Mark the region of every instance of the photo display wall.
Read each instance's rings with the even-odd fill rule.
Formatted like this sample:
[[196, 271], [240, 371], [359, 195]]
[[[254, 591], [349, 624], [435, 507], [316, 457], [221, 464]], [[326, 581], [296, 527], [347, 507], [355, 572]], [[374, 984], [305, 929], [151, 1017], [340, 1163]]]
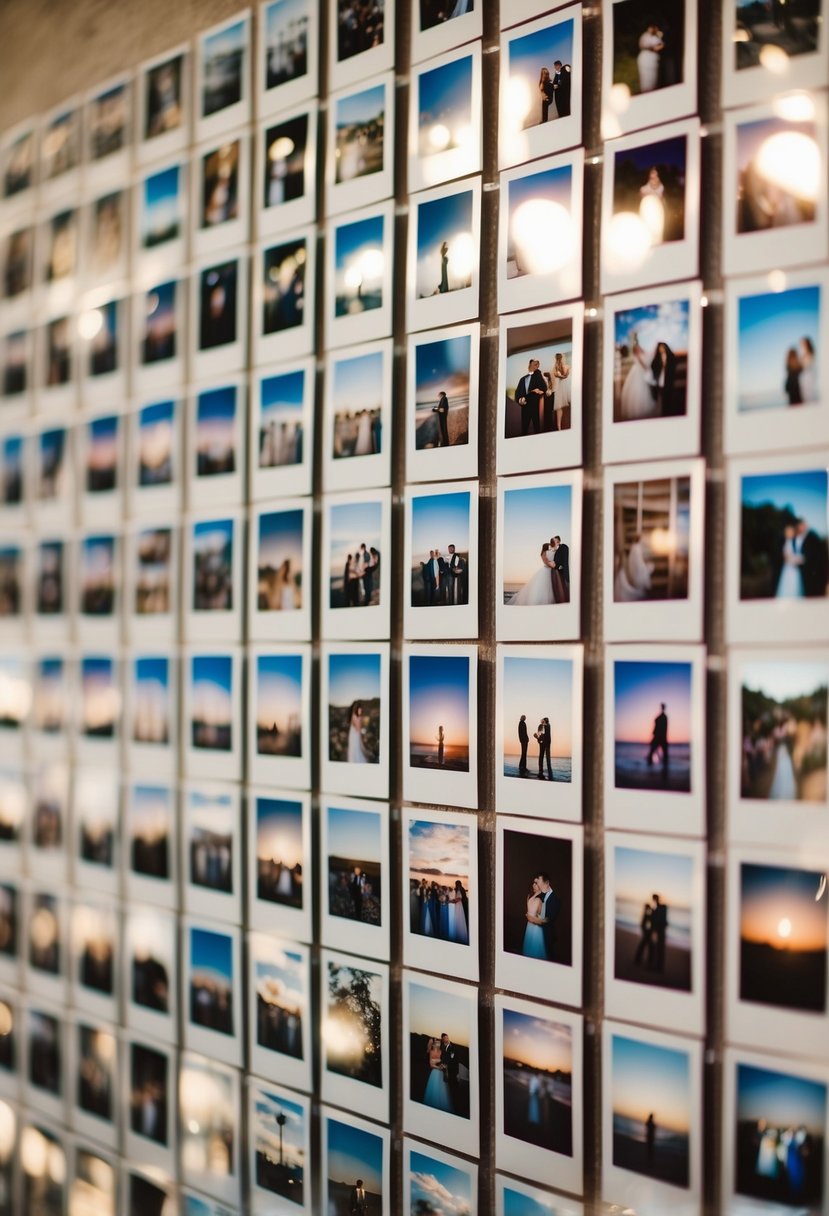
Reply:
[[0, 135], [0, 1216], [277, 1216], [512, 1216], [829, 1215], [829, 790], [826, 785], [829, 651], [829, 236], [827, 0], [603, 0], [601, 6], [525, 0], [265, 0]]

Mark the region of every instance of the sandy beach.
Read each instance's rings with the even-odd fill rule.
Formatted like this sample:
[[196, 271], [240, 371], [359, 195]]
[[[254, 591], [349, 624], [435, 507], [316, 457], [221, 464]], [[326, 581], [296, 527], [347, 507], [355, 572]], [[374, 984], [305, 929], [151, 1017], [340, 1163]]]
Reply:
[[615, 931], [615, 961], [614, 974], [616, 979], [648, 985], [690, 992], [691, 988], [691, 953], [670, 944], [666, 945], [664, 970], [660, 972], [633, 963], [639, 941], [640, 935], [618, 926]]

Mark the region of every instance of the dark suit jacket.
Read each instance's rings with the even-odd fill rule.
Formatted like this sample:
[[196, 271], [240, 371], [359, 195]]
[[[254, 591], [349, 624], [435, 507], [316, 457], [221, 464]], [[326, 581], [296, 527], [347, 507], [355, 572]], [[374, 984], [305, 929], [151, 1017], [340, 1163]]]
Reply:
[[[673, 404], [674, 402], [677, 358], [672, 351], [668, 351], [664, 371], [664, 384], [662, 388], [662, 397], [664, 413], [669, 415], [674, 412]], [[656, 391], [658, 391], [658, 380], [662, 370], [661, 360], [657, 351], [651, 363], [651, 370]]]
[[441, 1063], [446, 1066], [446, 1072], [449, 1079], [456, 1079], [459, 1072], [459, 1064], [454, 1046], [451, 1041], [447, 1044], [441, 1043]]
[[525, 721], [519, 721], [518, 728], [518, 736], [521, 744], [527, 744], [529, 739], [529, 732]]
[[805, 536], [802, 547], [803, 564], [801, 568], [804, 593], [807, 597], [817, 597], [826, 595], [827, 578], [829, 574], [829, 555], [826, 541], [822, 540], [814, 531], [810, 530]]
[[560, 116], [568, 116], [571, 111], [571, 73], [568, 66], [563, 66], [561, 71], [555, 73], [553, 79], [556, 107]]
[[557, 937], [555, 924], [561, 908], [561, 901], [555, 891], [551, 890], [547, 899], [541, 910], [541, 915], [545, 917], [546, 921], [542, 926], [547, 957], [550, 960], [554, 958], [556, 938]]
[[358, 1197], [358, 1190], [355, 1186], [352, 1191], [350, 1197], [350, 1201], [349, 1212], [355, 1216], [361, 1216], [368, 1211], [368, 1198], [365, 1190], [363, 1187], [363, 1193], [365, 1197], [362, 1202]]
[[[525, 394], [524, 385], [527, 373], [522, 374], [516, 387], [516, 401], [526, 395], [526, 405], [521, 407], [522, 409], [534, 405], [539, 406], [547, 390], [547, 385], [540, 370], [536, 369], [531, 375], [529, 387]], [[534, 392], [538, 389], [542, 391], [540, 396]]]
[[548, 722], [540, 726], [540, 731], [542, 735], [541, 743], [543, 747], [551, 747], [551, 728]]
[[569, 545], [562, 543], [556, 551], [553, 559], [554, 565], [561, 575], [566, 585], [569, 586], [570, 582], [569, 553]]

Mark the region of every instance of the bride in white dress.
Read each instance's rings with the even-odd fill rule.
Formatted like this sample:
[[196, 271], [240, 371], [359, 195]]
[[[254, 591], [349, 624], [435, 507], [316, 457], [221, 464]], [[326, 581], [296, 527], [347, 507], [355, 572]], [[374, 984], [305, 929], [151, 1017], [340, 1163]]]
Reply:
[[439, 1039], [430, 1039], [427, 1050], [429, 1066], [429, 1074], [423, 1097], [423, 1103], [435, 1109], [454, 1114], [445, 1071], [441, 1066], [441, 1044]]
[[[522, 947], [522, 954], [527, 957], [546, 960], [546, 953], [543, 930], [541, 924], [528, 920], [525, 930]], [[539, 918], [542, 906], [542, 901], [538, 891], [537, 882], [533, 880], [531, 893], [527, 898], [527, 916]]]
[[556, 418], [556, 430], [561, 432], [565, 411], [571, 406], [571, 366], [566, 363], [563, 354], [556, 353], [552, 373], [555, 394], [554, 401], [554, 410]]
[[622, 559], [614, 580], [614, 598], [616, 602], [631, 602], [645, 599], [651, 587], [651, 579], [655, 566], [646, 557], [646, 545], [640, 533], [631, 547], [626, 559]]
[[543, 543], [540, 554], [541, 567], [513, 597], [509, 602], [509, 606], [539, 606], [550, 605], [555, 602], [550, 571], [554, 568], [550, 555], [551, 546], [547, 543]]
[[372, 454], [371, 417], [367, 410], [360, 414], [354, 451], [354, 456], [360, 456]]
[[354, 702], [351, 707], [348, 739], [347, 762], [361, 764], [370, 763], [370, 758], [366, 752], [362, 737], [362, 705], [358, 702]]
[[794, 543], [796, 529], [790, 525], [785, 528], [782, 554], [783, 558], [783, 563], [776, 590], [776, 598], [787, 599], [802, 598], [804, 594], [802, 575], [802, 558], [795, 552]]
[[664, 48], [661, 33], [656, 25], [649, 25], [639, 40], [639, 53], [637, 57], [637, 68], [639, 77], [640, 93], [650, 92], [657, 88], [659, 72], [660, 53]]
[[656, 404], [650, 382], [651, 372], [650, 361], [639, 343], [636, 331], [630, 333], [630, 343], [633, 359], [621, 389], [621, 421], [645, 419], [656, 415]]

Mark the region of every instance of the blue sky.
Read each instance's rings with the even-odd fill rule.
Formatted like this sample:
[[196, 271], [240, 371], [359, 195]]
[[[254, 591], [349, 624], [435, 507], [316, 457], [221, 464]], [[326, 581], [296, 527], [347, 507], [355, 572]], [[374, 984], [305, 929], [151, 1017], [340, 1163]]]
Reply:
[[409, 979], [410, 1033], [437, 1036], [447, 1032], [451, 1041], [460, 1046], [470, 1046], [473, 1024], [477, 1026], [477, 992], [474, 988], [463, 989], [463, 994], [443, 991]]
[[743, 476], [741, 486], [741, 500], [744, 506], [761, 506], [772, 502], [778, 509], [790, 508], [796, 517], [805, 519], [818, 534], [825, 536], [827, 532], [827, 473], [825, 469], [810, 470]]
[[167, 314], [171, 314], [175, 310], [177, 282], [173, 280], [158, 285], [146, 292], [145, 296], [146, 302], [146, 314], [148, 322], [150, 317], [154, 317], [158, 320]]
[[307, 21], [309, 0], [276, 0], [267, 6], [265, 19], [268, 42], [273, 43], [278, 41], [280, 33], [284, 31], [287, 36], [289, 24], [301, 20]]
[[[472, 191], [461, 189], [455, 193], [418, 204], [417, 212], [418, 258], [426, 252], [436, 257], [442, 240], [449, 241], [459, 233], [468, 233], [472, 231], [473, 200]], [[439, 265], [436, 260], [436, 284], [439, 277]]]
[[801, 337], [809, 337], [816, 347], [820, 330], [821, 288], [818, 284], [792, 288], [782, 292], [768, 292], [741, 296], [738, 307], [738, 353], [739, 365], [738, 392], [741, 400], [777, 389], [781, 405], [785, 398], [783, 390], [786, 351], [790, 348], [797, 348]]
[[281, 730], [287, 728], [289, 716], [301, 714], [302, 655], [269, 655], [256, 656], [257, 722], [270, 726], [274, 720]]
[[[302, 804], [298, 801], [260, 797], [256, 797], [257, 856], [277, 857], [291, 865], [302, 858]], [[274, 844], [278, 845], [275, 851]]]
[[690, 1061], [687, 1053], [614, 1034], [612, 1038], [612, 1089], [614, 1113], [636, 1118], [653, 1113], [657, 1125], [687, 1132], [690, 1128]]
[[290, 558], [294, 574], [301, 566], [302, 555], [303, 513], [300, 509], [262, 513], [259, 519], [259, 539], [258, 564], [269, 563], [275, 567]]
[[81, 663], [83, 678], [102, 679], [111, 680], [114, 672], [114, 660], [108, 657], [86, 656], [81, 659]]
[[616, 661], [614, 665], [615, 714], [614, 723], [616, 742], [645, 742], [651, 738], [653, 721], [660, 712], [660, 704], [665, 702], [669, 725], [669, 743], [689, 742], [691, 735], [691, 686], [692, 664], [683, 662], [639, 661]]
[[205, 60], [239, 50], [244, 48], [246, 40], [246, 22], [238, 22], [204, 38], [204, 52]]
[[518, 207], [527, 201], [539, 199], [560, 204], [569, 212], [571, 208], [572, 196], [572, 166], [564, 165], [559, 167], [538, 172], [532, 172], [509, 181], [508, 186], [509, 213], [511, 222]]
[[276, 1122], [277, 1114], [283, 1114], [287, 1120], [281, 1127], [281, 1136], [286, 1156], [304, 1166], [305, 1115], [302, 1108], [299, 1104], [260, 1086], [255, 1091], [255, 1112], [256, 1120], [254, 1127], [257, 1148], [262, 1146], [275, 1160], [278, 1156], [280, 1137], [280, 1129]]
[[615, 879], [617, 899], [629, 899], [639, 902], [649, 901], [654, 892], [659, 893], [662, 900], [670, 905], [686, 908], [691, 906], [692, 890], [693, 862], [690, 857], [675, 853], [659, 852], [616, 846], [615, 851]]
[[741, 1063], [737, 1064], [737, 1121], [755, 1122], [762, 1118], [775, 1128], [804, 1125], [812, 1135], [825, 1136], [826, 1125], [827, 1090], [825, 1084], [790, 1073], [784, 1073]]
[[741, 682], [743, 688], [762, 691], [766, 695], [780, 702], [790, 698], [811, 694], [821, 686], [826, 687], [829, 682], [829, 664], [818, 662], [814, 659], [801, 662], [793, 659], [782, 661], [753, 661], [743, 664]]
[[[473, 1204], [472, 1179], [467, 1171], [445, 1163], [425, 1154], [412, 1150], [410, 1158], [411, 1182], [411, 1202], [412, 1210], [416, 1210], [416, 1204], [421, 1201], [426, 1205], [431, 1203], [435, 1212], [456, 1212], [458, 1202], [465, 1204], [471, 1210]], [[448, 1193], [454, 1203], [451, 1208], [443, 1207]]]
[[52, 460], [56, 454], [60, 452], [65, 443], [66, 436], [66, 432], [64, 428], [59, 428], [41, 432], [39, 444], [41, 453], [43, 457]]
[[444, 725], [446, 745], [468, 745], [470, 728], [469, 715], [469, 660], [466, 656], [448, 655], [410, 655], [409, 660], [410, 698], [410, 741], [424, 743], [435, 738], [439, 725]]
[[93, 443], [109, 441], [117, 436], [120, 420], [118, 416], [114, 415], [95, 419], [90, 422], [90, 430]]
[[162, 423], [174, 421], [175, 403], [171, 401], [164, 401], [145, 406], [140, 413], [140, 426], [150, 428]]
[[233, 941], [229, 935], [192, 927], [190, 933], [191, 972], [208, 972], [219, 976], [231, 983], [233, 975]]
[[469, 515], [470, 511], [470, 492], [465, 491], [418, 497], [413, 497], [411, 505], [412, 517], [412, 562], [426, 560], [431, 549], [439, 548], [445, 558], [448, 554], [448, 544], [454, 544], [459, 552], [468, 552], [470, 544]]
[[439, 122], [454, 128], [471, 123], [472, 83], [472, 56], [468, 55], [428, 71], [422, 72], [419, 78], [419, 122], [421, 129]]
[[384, 356], [383, 351], [377, 350], [357, 356], [337, 358], [333, 365], [333, 399], [335, 412], [377, 408], [382, 404]]
[[6, 464], [10, 466], [17, 465], [22, 461], [23, 441], [22, 436], [16, 435], [6, 437], [3, 443], [3, 459]]
[[653, 353], [659, 341], [665, 342], [676, 353], [687, 353], [688, 341], [689, 303], [687, 299], [678, 299], [660, 304], [644, 305], [637, 308], [621, 310], [615, 314], [615, 343], [630, 345], [632, 332], [636, 332], [640, 346], [649, 354]]
[[160, 226], [158, 216], [163, 215], [175, 219], [177, 215], [180, 177], [180, 166], [173, 165], [146, 178], [144, 184], [145, 224], [145, 231], [150, 228]]
[[362, 1178], [366, 1190], [376, 1194], [383, 1194], [383, 1141], [379, 1136], [341, 1121], [332, 1115], [327, 1115], [328, 1181], [353, 1186], [358, 1177]]
[[193, 685], [203, 682], [216, 686], [229, 695], [232, 687], [232, 658], [227, 655], [196, 655], [191, 659], [191, 673]]
[[775, 116], [770, 117], [739, 123], [737, 127], [737, 168], [742, 171], [757, 153], [766, 140], [779, 133], [796, 132], [814, 139], [815, 133], [815, 122], [794, 122]]
[[379, 697], [381, 693], [380, 678], [381, 656], [376, 653], [338, 653], [329, 655], [329, 703], [338, 706], [350, 705], [352, 701], [359, 699], [366, 700]]
[[508, 58], [510, 79], [523, 76], [532, 89], [537, 89], [541, 68], [546, 66], [553, 76], [555, 60], [560, 60], [563, 64], [572, 63], [573, 51], [573, 36], [574, 24], [571, 19], [550, 26], [530, 34], [513, 38], [509, 43]]
[[327, 810], [328, 848], [329, 855], [355, 857], [366, 862], [381, 862], [381, 822], [380, 813], [329, 806]]
[[221, 388], [208, 390], [199, 393], [197, 401], [197, 416], [199, 423], [212, 421], [221, 422], [231, 421], [235, 418], [237, 389], [234, 385]]
[[361, 543], [365, 543], [368, 547], [379, 547], [382, 506], [379, 500], [355, 503], [346, 503], [334, 506], [331, 512], [331, 550], [330, 559], [332, 571], [341, 575], [347, 554], [357, 552]]
[[266, 980], [282, 985], [298, 1004], [304, 1004], [307, 994], [306, 990], [305, 969], [301, 955], [283, 947], [277, 939], [269, 939], [261, 938], [256, 947], [256, 962], [255, 967], [257, 981]]
[[194, 551], [202, 552], [214, 547], [219, 547], [226, 544], [232, 544], [233, 538], [234, 522], [231, 518], [224, 520], [207, 520], [194, 523], [193, 530]]
[[304, 368], [265, 378], [261, 382], [260, 396], [262, 420], [266, 424], [271, 418], [286, 417], [296, 417], [302, 410], [305, 379]]
[[633, 163], [642, 173], [644, 181], [650, 168], [657, 164], [663, 164], [675, 166], [684, 174], [687, 151], [687, 141], [685, 136], [677, 136], [669, 139], [644, 143], [635, 147], [623, 149], [615, 153], [615, 164], [626, 161]]
[[541, 546], [557, 534], [570, 547], [571, 577], [574, 563], [580, 560], [580, 555], [574, 548], [571, 513], [572, 489], [570, 485], [507, 489], [504, 499], [504, 583], [526, 583], [541, 566]]
[[572, 754], [572, 716], [573, 664], [571, 659], [561, 659], [512, 657], [508, 655], [504, 661], [502, 691], [505, 752], [514, 752], [517, 747], [517, 724], [522, 713], [526, 715], [531, 732], [543, 716], [550, 717], [553, 733], [553, 755], [566, 756]]
[[504, 1216], [556, 1216], [556, 1209], [553, 1205], [553, 1197], [548, 1201], [543, 1202], [511, 1188], [508, 1184], [504, 1189]]
[[359, 255], [368, 249], [383, 249], [384, 215], [377, 215], [356, 221], [339, 225], [335, 231], [335, 265], [338, 272], [343, 270], [350, 259]]
[[41, 679], [47, 680], [61, 678], [64, 667], [64, 659], [56, 657], [49, 657], [40, 660], [38, 667]]
[[445, 381], [453, 381], [459, 376], [469, 377], [471, 353], [471, 338], [468, 334], [457, 337], [443, 339], [433, 342], [419, 343], [415, 351], [415, 372], [416, 392], [419, 400], [434, 396], [441, 390], [448, 391]]
[[381, 84], [358, 92], [351, 93], [336, 100], [336, 119], [337, 127], [347, 127], [353, 124], [366, 123], [383, 115], [385, 107], [385, 85]]
[[166, 690], [169, 680], [169, 660], [165, 657], [143, 657], [135, 659], [135, 674], [137, 683], [160, 683]]

